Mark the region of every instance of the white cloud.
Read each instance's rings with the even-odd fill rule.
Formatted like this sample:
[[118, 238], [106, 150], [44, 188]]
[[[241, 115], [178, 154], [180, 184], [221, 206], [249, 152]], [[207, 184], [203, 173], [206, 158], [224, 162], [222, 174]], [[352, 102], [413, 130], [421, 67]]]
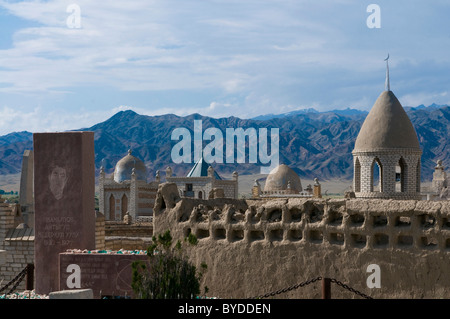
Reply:
[[[2, 110], [24, 121], [31, 121], [29, 127], [61, 130], [64, 125], [89, 126], [90, 119], [105, 119], [115, 110], [123, 109], [114, 105], [129, 104], [138, 113], [152, 115], [166, 113], [185, 115], [195, 112], [213, 116], [232, 115], [246, 117], [303, 107], [315, 107], [321, 109], [372, 104], [367, 96], [383, 82], [384, 56], [391, 51], [393, 77], [400, 60], [414, 62], [417, 78], [422, 76], [424, 52], [439, 65], [449, 65], [448, 50], [448, 35], [442, 27], [431, 33], [431, 26], [444, 24], [438, 18], [448, 13], [448, 6], [441, 1], [433, 1], [404, 8], [406, 2], [392, 3], [382, 2], [382, 29], [370, 31], [365, 24], [367, 16], [366, 6], [356, 1], [257, 0], [165, 1], [148, 0], [110, 1], [74, 0], [46, 0], [12, 1], [0, 0], [0, 6], [12, 15], [33, 22], [33, 26], [16, 27], [11, 47], [0, 49], [0, 96], [25, 95], [35, 96], [39, 102], [27, 106], [9, 99]], [[140, 102], [123, 100], [112, 102], [104, 96], [97, 96], [96, 100], [108, 100], [96, 108], [85, 111], [87, 123], [83, 123], [82, 111], [77, 100], [83, 93], [79, 87], [98, 88], [100, 92], [113, 92], [128, 97], [133, 93], [145, 95]], [[198, 92], [198, 101], [190, 95], [191, 101], [181, 101], [151, 104], [151, 109], [142, 107], [152, 92], [166, 92], [167, 96], [174, 95], [179, 91]], [[399, 95], [404, 96], [406, 103], [420, 103], [434, 99], [448, 101], [437, 93], [411, 94], [412, 88], [405, 85]], [[74, 2], [80, 7], [81, 29], [70, 29], [67, 25], [67, 7]], [[66, 113], [59, 122], [48, 120], [58, 109], [58, 102], [72, 100], [70, 105], [63, 105]], [[423, 18], [424, 34], [412, 16], [417, 16], [423, 8], [428, 14]], [[448, 83], [448, 76], [443, 72], [435, 82]], [[394, 83], [407, 83], [412, 74], [398, 80]], [[411, 33], [407, 23], [412, 23], [415, 32]]]
[[402, 95], [399, 99], [403, 106], [412, 106], [414, 107], [419, 105], [423, 105], [428, 106], [434, 103], [439, 104], [446, 105], [450, 105], [450, 97], [447, 90], [443, 92], [420, 92]]
[[[329, 37], [337, 33], [325, 24], [307, 18], [303, 11], [298, 17], [295, 13], [297, 5], [292, 2], [256, 2], [240, 3], [189, 1], [185, 4], [168, 2], [135, 0], [124, 2], [119, 1], [97, 2], [82, 0], [76, 2], [81, 10], [82, 29], [71, 29], [66, 26], [66, 18], [70, 15], [65, 8], [74, 1], [62, 0], [34, 1], [16, 2], [0, 1], [0, 5], [16, 16], [39, 23], [37, 27], [21, 29], [14, 34], [14, 47], [0, 51], [0, 65], [7, 65], [10, 69], [1, 73], [0, 81], [9, 85], [4, 91], [30, 91], [45, 92], [54, 88], [76, 86], [85, 83], [100, 85], [110, 85], [123, 90], [149, 90], [186, 89], [215, 87], [234, 92], [251, 78], [263, 78], [269, 76], [263, 68], [268, 65], [275, 65], [283, 70], [291, 63], [309, 62], [314, 55], [317, 59], [328, 60], [319, 52], [308, 52], [304, 50], [323, 49]], [[294, 50], [298, 55], [283, 55], [280, 50]], [[301, 2], [298, 7], [305, 8]]]
[[113, 115], [112, 113], [100, 111], [91, 111], [83, 110], [82, 112], [74, 113], [68, 113], [63, 110], [56, 110], [48, 112], [43, 112], [43, 107], [36, 107], [30, 110], [22, 108], [13, 108], [6, 106], [0, 109], [0, 135], [4, 135], [11, 132], [16, 131], [43, 132], [60, 132], [69, 130], [85, 128], [106, 120], [108, 118]]

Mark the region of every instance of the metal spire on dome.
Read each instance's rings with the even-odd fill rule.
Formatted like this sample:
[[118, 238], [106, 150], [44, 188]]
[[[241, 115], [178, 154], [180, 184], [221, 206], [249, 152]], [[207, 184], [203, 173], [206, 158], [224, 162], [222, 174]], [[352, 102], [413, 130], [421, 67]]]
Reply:
[[105, 167], [105, 158], [102, 158], [101, 163], [100, 170], [101, 172], [104, 171]]
[[390, 91], [390, 87], [389, 70], [388, 60], [389, 58], [389, 52], [388, 55], [386, 59], [385, 58], [386, 64], [386, 72], [385, 89], [386, 91]]

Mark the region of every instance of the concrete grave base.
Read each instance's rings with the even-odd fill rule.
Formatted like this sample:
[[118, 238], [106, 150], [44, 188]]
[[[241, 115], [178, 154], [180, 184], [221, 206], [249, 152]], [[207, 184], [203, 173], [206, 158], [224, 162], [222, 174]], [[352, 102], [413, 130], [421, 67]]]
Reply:
[[145, 254], [109, 253], [79, 253], [68, 252], [59, 254], [60, 281], [59, 290], [70, 289], [80, 289], [91, 288], [96, 299], [105, 296], [133, 296], [133, 291], [131, 286], [132, 278], [132, 263], [135, 261], [147, 261], [149, 257]]
[[65, 290], [53, 292], [49, 293], [49, 299], [93, 299], [93, 290], [91, 289], [75, 289], [71, 290]]

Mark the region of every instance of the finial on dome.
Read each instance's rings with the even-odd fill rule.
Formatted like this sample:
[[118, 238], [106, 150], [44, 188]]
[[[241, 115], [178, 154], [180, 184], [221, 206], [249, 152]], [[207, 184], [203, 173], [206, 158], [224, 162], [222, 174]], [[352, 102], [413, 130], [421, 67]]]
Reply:
[[389, 52], [388, 55], [386, 59], [385, 58], [386, 64], [386, 72], [385, 89], [386, 91], [390, 91], [390, 87], [389, 70], [388, 60], [389, 58]]
[[129, 150], [128, 148], [128, 155], [131, 155], [132, 153], [131, 147]]
[[100, 169], [100, 174], [103, 174], [104, 173], [105, 165], [105, 159], [103, 158], [102, 157]]

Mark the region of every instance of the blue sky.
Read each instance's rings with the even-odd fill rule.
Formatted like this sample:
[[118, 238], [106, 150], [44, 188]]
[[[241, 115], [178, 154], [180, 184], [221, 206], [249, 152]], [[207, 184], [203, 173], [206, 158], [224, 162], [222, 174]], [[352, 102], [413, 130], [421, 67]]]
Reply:
[[[156, 115], [171, 113], [187, 115], [195, 112], [212, 117], [234, 116], [248, 118], [267, 113], [280, 113], [312, 107], [318, 110], [353, 108], [369, 110], [384, 87], [386, 55], [390, 53], [391, 88], [404, 106], [450, 104], [450, 0], [415, 1], [309, 0], [132, 0], [125, 1], [71, 0], [22, 1], [0, 0], [0, 135], [15, 131], [27, 130], [32, 132], [61, 131], [87, 127], [107, 119], [120, 110], [132, 109], [141, 114]], [[380, 7], [380, 28], [368, 28], [367, 19], [373, 12], [366, 12], [370, 3]], [[79, 25], [73, 25], [71, 5], [79, 7]]]

